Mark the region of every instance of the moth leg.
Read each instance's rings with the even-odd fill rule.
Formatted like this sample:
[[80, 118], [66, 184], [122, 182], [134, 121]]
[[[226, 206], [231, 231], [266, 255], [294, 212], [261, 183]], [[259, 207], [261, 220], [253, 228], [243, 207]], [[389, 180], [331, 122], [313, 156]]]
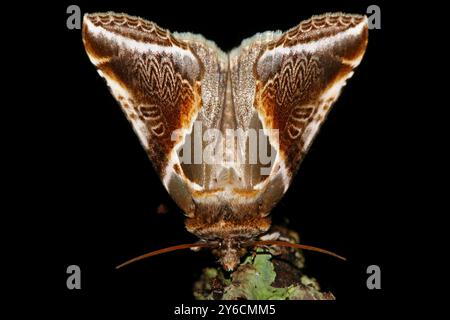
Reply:
[[264, 241], [271, 240], [278, 240], [280, 237], [280, 232], [276, 231], [274, 232], [265, 234], [260, 237], [260, 240]]
[[[278, 231], [273, 231], [273, 232], [265, 234], [260, 237], [260, 240], [264, 241], [271, 240], [277, 240], [281, 241], [292, 242], [292, 239], [289, 238], [281, 235], [282, 234]], [[275, 256], [281, 255], [284, 251], [285, 249], [281, 247], [274, 245], [265, 245], [259, 247], [263, 248]]]
[[[268, 240], [277, 240], [289, 242], [296, 241], [290, 237], [288, 236], [290, 235], [283, 234], [283, 235], [278, 231], [272, 231], [274, 232], [263, 234], [265, 235], [260, 236], [259, 240], [265, 241]], [[298, 239], [297, 240], [298, 242]]]

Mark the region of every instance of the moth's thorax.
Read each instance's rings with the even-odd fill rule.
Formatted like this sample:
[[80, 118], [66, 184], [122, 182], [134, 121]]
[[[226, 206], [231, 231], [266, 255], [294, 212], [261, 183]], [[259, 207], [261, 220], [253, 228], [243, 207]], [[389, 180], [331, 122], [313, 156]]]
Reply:
[[252, 239], [265, 232], [270, 228], [270, 218], [261, 215], [258, 211], [258, 205], [254, 203], [241, 204], [229, 202], [227, 203], [213, 203], [199, 203], [196, 207], [194, 217], [186, 219], [185, 223], [187, 230], [202, 239], [209, 241], [220, 241], [223, 239], [238, 239], [245, 240]]

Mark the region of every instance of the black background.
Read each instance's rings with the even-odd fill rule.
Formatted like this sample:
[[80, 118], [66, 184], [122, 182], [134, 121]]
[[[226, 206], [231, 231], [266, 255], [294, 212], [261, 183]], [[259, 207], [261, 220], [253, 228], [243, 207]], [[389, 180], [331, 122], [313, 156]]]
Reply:
[[[71, 4], [79, 4], [82, 13], [112, 11], [140, 16], [172, 31], [187, 31], [204, 35], [226, 51], [238, 46], [243, 39], [266, 30], [286, 30], [315, 14], [339, 11], [364, 14], [371, 3], [381, 6], [382, 29], [370, 31], [367, 51], [362, 62], [346, 86], [313, 144], [289, 190], [272, 213], [274, 222], [289, 219], [291, 228], [299, 232], [303, 243], [330, 249], [349, 258], [346, 263], [322, 254], [306, 252], [306, 274], [317, 278], [323, 289], [332, 291], [338, 300], [328, 305], [332, 310], [341, 309], [352, 311], [357, 306], [367, 306], [367, 310], [379, 310], [393, 293], [393, 267], [391, 257], [394, 229], [393, 219], [400, 206], [397, 196], [398, 180], [398, 128], [394, 122], [395, 114], [400, 112], [393, 105], [388, 118], [383, 108], [388, 104], [397, 78], [390, 71], [394, 23], [391, 8], [381, 1], [295, 1], [270, 3], [245, 2], [179, 2], [112, 1], [108, 3], [97, 1], [77, 1], [48, 5], [42, 27], [36, 30], [41, 36], [39, 51], [47, 57], [41, 68], [52, 77], [42, 84], [42, 92], [51, 87], [54, 96], [44, 101], [45, 113], [36, 122], [44, 136], [40, 148], [34, 152], [42, 184], [35, 188], [34, 194], [43, 212], [39, 217], [38, 238], [43, 241], [40, 253], [47, 274], [45, 288], [58, 301], [77, 310], [106, 302], [110, 311], [126, 305], [129, 301], [144, 301], [139, 307], [149, 314], [171, 315], [174, 305], [181, 303], [193, 304], [192, 285], [204, 267], [216, 263], [210, 252], [181, 251], [152, 258], [118, 271], [113, 268], [125, 260], [145, 252], [176, 244], [195, 242], [196, 238], [185, 231], [182, 214], [168, 195], [119, 107], [86, 55], [82, 43], [80, 30], [67, 30], [66, 25], [66, 7]], [[82, 272], [82, 289], [69, 291], [66, 287], [66, 267], [72, 264], [80, 265]], [[366, 286], [366, 268], [373, 263], [382, 269], [382, 290], [368, 290]], [[296, 312], [300, 302], [280, 303], [279, 313]], [[316, 313], [325, 306], [303, 303], [300, 307]], [[168, 214], [158, 215], [156, 210], [161, 203], [169, 208]]]

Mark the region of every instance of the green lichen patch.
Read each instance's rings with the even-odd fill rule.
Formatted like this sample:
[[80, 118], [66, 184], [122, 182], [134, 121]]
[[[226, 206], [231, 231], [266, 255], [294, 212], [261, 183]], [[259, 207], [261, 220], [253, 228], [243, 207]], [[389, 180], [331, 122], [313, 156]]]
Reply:
[[275, 256], [266, 250], [259, 249], [255, 252], [248, 255], [235, 271], [230, 274], [225, 272], [218, 268], [205, 268], [200, 278], [194, 285], [194, 295], [196, 299], [203, 300], [235, 300], [239, 299], [254, 300], [335, 300], [333, 294], [329, 292], [321, 292], [319, 285], [315, 279], [302, 274], [301, 269], [303, 266], [303, 256], [298, 250], [288, 249], [284, 252]]

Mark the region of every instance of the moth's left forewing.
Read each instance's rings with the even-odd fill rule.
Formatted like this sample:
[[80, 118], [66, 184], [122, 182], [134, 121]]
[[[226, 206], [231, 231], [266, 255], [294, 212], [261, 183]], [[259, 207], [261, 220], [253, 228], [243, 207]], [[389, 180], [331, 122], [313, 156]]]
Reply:
[[[278, 152], [277, 161], [268, 180], [268, 187], [273, 186], [266, 193], [267, 198], [276, 193], [276, 198], [281, 197], [288, 187], [294, 174], [326, 117], [332, 105], [336, 100], [347, 80], [352, 76], [354, 68], [360, 63], [366, 48], [368, 36], [367, 18], [363, 16], [342, 14], [338, 13], [316, 16], [300, 24], [265, 46], [261, 51], [254, 65], [253, 72], [256, 79], [256, 83], [254, 107], [256, 108], [265, 129], [276, 129], [277, 139], [272, 138], [271, 142]], [[279, 199], [272, 199], [266, 210]]]
[[173, 36], [169, 31], [162, 29], [155, 24], [141, 18], [109, 12], [110, 13], [86, 14], [83, 21], [83, 41], [87, 54], [99, 73], [106, 81], [113, 95], [120, 105], [166, 187], [179, 206], [189, 215], [193, 214], [192, 190], [193, 184], [184, 176], [176, 150], [183, 144], [187, 133], [192, 129], [193, 123], [202, 109], [202, 81], [205, 77], [204, 64], [188, 42]]

